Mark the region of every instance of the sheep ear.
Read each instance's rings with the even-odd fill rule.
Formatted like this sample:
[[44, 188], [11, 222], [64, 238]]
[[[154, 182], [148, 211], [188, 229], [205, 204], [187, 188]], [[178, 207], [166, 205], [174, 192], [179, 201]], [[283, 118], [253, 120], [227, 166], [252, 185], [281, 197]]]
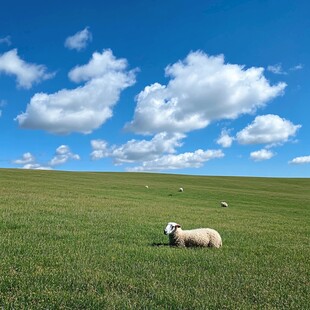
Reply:
[[182, 226], [180, 224], [175, 224], [177, 225], [174, 227], [179, 228]]

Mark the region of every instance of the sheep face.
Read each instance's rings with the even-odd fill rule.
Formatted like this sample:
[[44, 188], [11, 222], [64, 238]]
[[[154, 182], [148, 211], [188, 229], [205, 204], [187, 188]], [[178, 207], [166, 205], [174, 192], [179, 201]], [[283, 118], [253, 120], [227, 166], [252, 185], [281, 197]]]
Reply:
[[180, 225], [174, 222], [169, 222], [164, 230], [164, 234], [167, 235], [173, 234], [176, 230], [177, 228], [181, 227]]

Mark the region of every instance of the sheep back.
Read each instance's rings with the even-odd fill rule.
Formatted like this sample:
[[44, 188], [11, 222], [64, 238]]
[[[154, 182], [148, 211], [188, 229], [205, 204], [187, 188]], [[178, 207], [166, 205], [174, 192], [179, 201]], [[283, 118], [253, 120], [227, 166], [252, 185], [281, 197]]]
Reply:
[[203, 247], [213, 247], [218, 248], [222, 246], [222, 240], [220, 234], [216, 230], [208, 228], [202, 228], [190, 230], [183, 230], [179, 228], [174, 234], [170, 235], [170, 244], [173, 245], [183, 247], [196, 247], [194, 246]]

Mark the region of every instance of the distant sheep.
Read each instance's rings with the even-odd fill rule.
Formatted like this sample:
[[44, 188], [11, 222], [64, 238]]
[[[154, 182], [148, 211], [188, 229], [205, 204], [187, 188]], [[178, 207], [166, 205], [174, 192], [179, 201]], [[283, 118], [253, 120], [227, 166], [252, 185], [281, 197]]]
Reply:
[[182, 230], [180, 225], [174, 222], [169, 222], [164, 230], [164, 234], [169, 236], [170, 245], [174, 246], [183, 247], [213, 247], [218, 248], [222, 246], [222, 240], [220, 234], [216, 230], [208, 228], [202, 228], [190, 230]]
[[179, 189], [179, 192], [183, 192], [184, 190], [181, 186]]
[[148, 189], [150, 187], [148, 185], [144, 185], [146, 186], [144, 187]]
[[220, 205], [221, 203], [221, 207], [228, 207], [228, 203], [224, 201], [221, 201]]

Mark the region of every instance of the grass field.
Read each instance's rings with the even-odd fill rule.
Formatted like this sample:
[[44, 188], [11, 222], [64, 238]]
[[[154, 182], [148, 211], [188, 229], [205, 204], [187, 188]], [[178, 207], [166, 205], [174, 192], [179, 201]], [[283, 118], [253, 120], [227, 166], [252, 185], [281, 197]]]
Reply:
[[[210, 177], [132, 173], [96, 173], [0, 169], [0, 309], [310, 309], [310, 269], [309, 265], [310, 249], [310, 179], [247, 178], [243, 177]], [[210, 227], [219, 231], [223, 240], [223, 247], [219, 249], [200, 248], [182, 249], [167, 246], [168, 238], [162, 232], [168, 221], [180, 222], [183, 228]], [[229, 203], [229, 208], [220, 208], [221, 199]], [[178, 192], [179, 187], [185, 188], [183, 193]]]

